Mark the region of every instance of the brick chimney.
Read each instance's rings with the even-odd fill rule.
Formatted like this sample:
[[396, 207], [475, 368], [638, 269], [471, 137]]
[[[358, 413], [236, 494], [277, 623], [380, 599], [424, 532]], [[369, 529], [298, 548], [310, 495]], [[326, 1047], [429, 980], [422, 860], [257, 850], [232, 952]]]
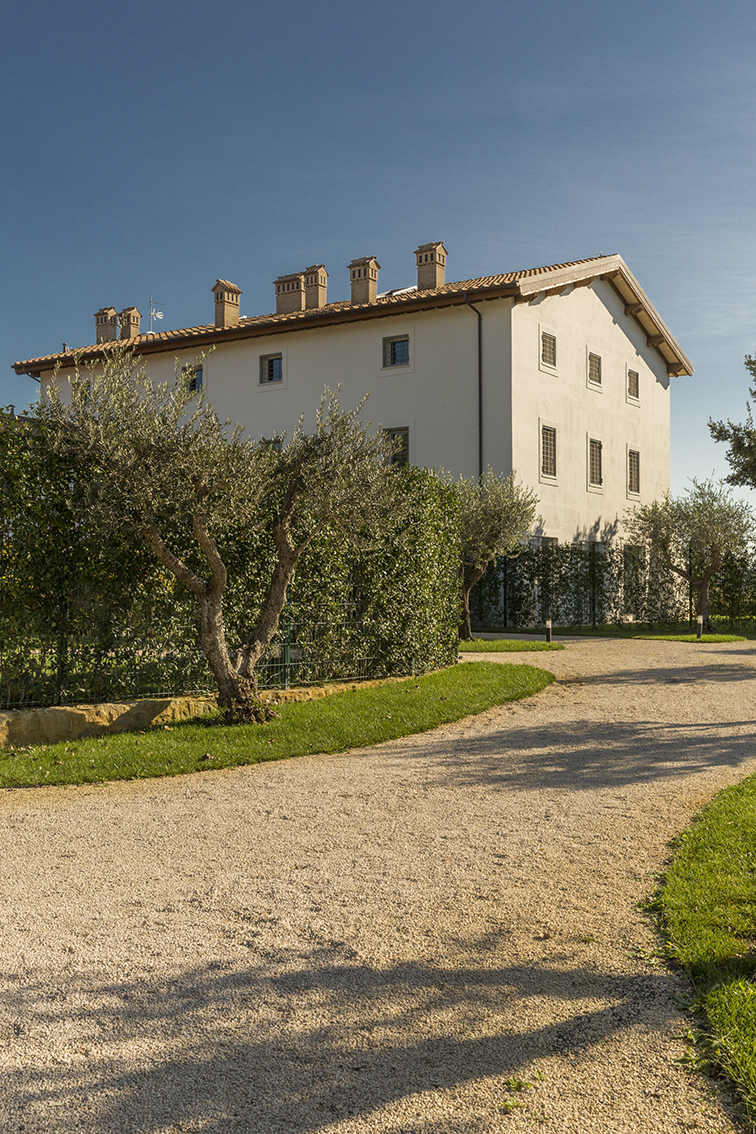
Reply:
[[239, 314], [240, 298], [242, 291], [231, 282], [218, 279], [212, 289], [215, 299], [215, 326], [221, 328], [238, 325], [240, 320]]
[[380, 265], [374, 255], [353, 260], [348, 266], [350, 274], [351, 288], [351, 303], [355, 305], [375, 303], [377, 294], [377, 281]]
[[327, 284], [328, 274], [323, 264], [308, 267], [304, 270], [305, 284], [305, 309], [311, 309], [325, 306], [327, 301]]
[[418, 277], [417, 290], [435, 289], [443, 286], [445, 282], [445, 264], [448, 253], [442, 242], [434, 242], [420, 246], [416, 251]]
[[306, 298], [305, 291], [305, 273], [299, 272], [278, 277], [274, 282], [276, 298], [276, 314], [296, 312], [304, 310]]
[[118, 317], [120, 328], [120, 339], [128, 339], [138, 336], [140, 332], [140, 326], [141, 314], [135, 306], [131, 306], [121, 311]]
[[96, 327], [96, 344], [116, 340], [118, 333], [118, 329], [116, 309], [113, 307], [103, 307], [96, 312], [94, 316]]

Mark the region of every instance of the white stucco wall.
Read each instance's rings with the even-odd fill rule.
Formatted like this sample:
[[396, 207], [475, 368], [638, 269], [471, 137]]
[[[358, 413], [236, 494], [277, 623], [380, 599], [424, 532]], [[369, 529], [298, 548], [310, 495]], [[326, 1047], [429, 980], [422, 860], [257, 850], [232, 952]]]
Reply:
[[[514, 306], [511, 299], [475, 300], [483, 319], [483, 465], [508, 474], [513, 469], [540, 496], [541, 534], [564, 541], [601, 537], [620, 523], [626, 507], [652, 500], [669, 488], [669, 380], [666, 367], [609, 283], [597, 280], [589, 286]], [[203, 362], [204, 390], [223, 420], [239, 421], [254, 438], [293, 430], [304, 412], [306, 428], [312, 428], [322, 389], [340, 386], [341, 407], [352, 408], [369, 394], [362, 416], [377, 428], [408, 428], [411, 463], [475, 477], [478, 470], [478, 398], [477, 317], [469, 307], [462, 305], [221, 343]], [[176, 357], [182, 366], [197, 360], [195, 351], [169, 349], [163, 354], [145, 355], [148, 372], [158, 381], [172, 379]], [[543, 423], [557, 429], [557, 478], [551, 481], [541, 474], [540, 440]], [[410, 365], [383, 368], [383, 338], [409, 335]], [[589, 436], [602, 441], [603, 483], [599, 490], [588, 485], [587, 454]], [[260, 384], [260, 356], [282, 354], [283, 382]], [[540, 331], [552, 332], [557, 338], [557, 367], [540, 365]], [[628, 447], [640, 452], [641, 492], [636, 497], [628, 493]], [[590, 351], [602, 357], [602, 380], [600, 388], [587, 382], [587, 358]], [[639, 398], [635, 402], [627, 396], [627, 368], [639, 372]]]
[[[624, 311], [624, 304], [608, 282], [597, 280], [589, 286], [516, 306], [513, 312], [512, 352], [513, 388], [512, 410], [514, 423], [513, 462], [523, 480], [539, 492], [544, 535], [566, 540], [599, 538], [621, 522], [624, 511], [635, 504], [649, 502], [669, 489], [669, 383], [664, 362], [654, 349], [647, 347], [645, 333]], [[541, 427], [544, 423], [557, 429], [557, 476], [554, 482], [541, 474], [540, 451]], [[603, 485], [599, 490], [588, 485], [588, 437], [602, 441]], [[557, 365], [554, 370], [541, 364], [541, 331], [553, 332], [557, 341]], [[628, 447], [640, 453], [640, 495], [628, 493]], [[588, 382], [588, 352], [601, 356], [601, 386]], [[639, 373], [639, 397], [636, 402], [627, 396], [627, 369]]]

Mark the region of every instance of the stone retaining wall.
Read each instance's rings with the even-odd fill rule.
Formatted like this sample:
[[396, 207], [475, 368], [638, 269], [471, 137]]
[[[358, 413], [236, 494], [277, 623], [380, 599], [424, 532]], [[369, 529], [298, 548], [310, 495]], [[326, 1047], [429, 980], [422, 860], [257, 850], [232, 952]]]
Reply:
[[[20, 748], [31, 745], [48, 744], [123, 731], [138, 731], [172, 721], [189, 719], [214, 710], [218, 706], [214, 697], [177, 697], [148, 699], [119, 703], [85, 704], [15, 711], [0, 712], [0, 749]], [[290, 701], [306, 701], [318, 699], [334, 693], [384, 684], [388, 681], [402, 681], [410, 678], [389, 678], [387, 679], [344, 683], [308, 688], [263, 691], [260, 695], [262, 700], [275, 704]]]

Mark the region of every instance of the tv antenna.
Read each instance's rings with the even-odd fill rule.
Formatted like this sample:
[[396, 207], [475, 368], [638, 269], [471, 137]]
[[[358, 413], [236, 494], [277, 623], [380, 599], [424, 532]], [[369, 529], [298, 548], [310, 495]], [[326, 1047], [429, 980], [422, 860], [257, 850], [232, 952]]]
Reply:
[[153, 319], [158, 320], [162, 320], [164, 316], [162, 309], [164, 305], [150, 297], [149, 302], [150, 334], [152, 333], [153, 327]]

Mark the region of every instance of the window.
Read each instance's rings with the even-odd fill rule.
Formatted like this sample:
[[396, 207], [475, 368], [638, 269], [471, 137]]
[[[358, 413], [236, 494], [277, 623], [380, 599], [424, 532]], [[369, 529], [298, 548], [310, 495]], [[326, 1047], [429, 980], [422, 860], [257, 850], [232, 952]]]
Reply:
[[541, 332], [541, 361], [548, 366], [556, 367], [556, 336], [547, 332]]
[[589, 353], [588, 358], [588, 381], [595, 385], [601, 385], [602, 381], [601, 366], [601, 357], [593, 353]]
[[283, 361], [282, 354], [260, 356], [260, 371], [259, 380], [260, 384], [274, 383], [283, 381]]
[[629, 398], [635, 399], [639, 399], [639, 373], [636, 371], [627, 369], [627, 394]]
[[203, 367], [200, 365], [188, 365], [183, 367], [182, 374], [187, 381], [189, 391], [193, 393], [199, 393], [203, 386]]
[[541, 470], [543, 475], [549, 477], [556, 477], [557, 473], [556, 452], [556, 428], [549, 426], [542, 426], [541, 435]]
[[384, 431], [389, 440], [394, 444], [394, 451], [390, 459], [390, 465], [407, 466], [409, 462], [409, 429], [405, 427], [400, 428], [388, 429]]
[[632, 494], [640, 494], [640, 452], [630, 449], [628, 451], [628, 492]]
[[410, 360], [409, 353], [409, 335], [405, 335], [383, 339], [383, 368], [409, 365]]
[[603, 485], [602, 472], [602, 442], [591, 437], [589, 440], [589, 459], [588, 478], [590, 487], [599, 487]]

